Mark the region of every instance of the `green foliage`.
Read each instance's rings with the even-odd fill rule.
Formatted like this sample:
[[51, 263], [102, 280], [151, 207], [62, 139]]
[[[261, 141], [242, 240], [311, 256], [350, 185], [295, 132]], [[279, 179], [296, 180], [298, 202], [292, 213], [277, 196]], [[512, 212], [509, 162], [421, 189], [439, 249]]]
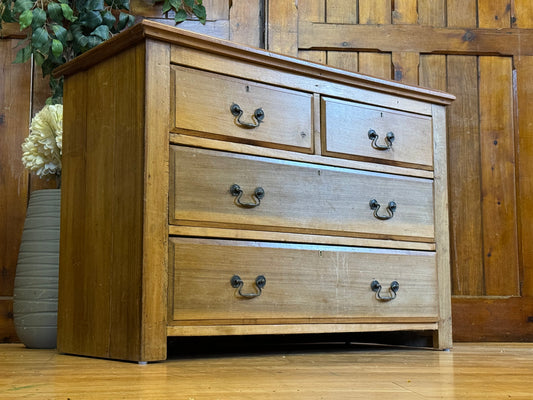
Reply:
[[205, 8], [202, 3], [202, 0], [154, 0], [154, 3], [163, 3], [162, 10], [163, 13], [166, 13], [170, 11], [174, 11], [174, 19], [176, 23], [182, 22], [190, 15], [196, 16], [201, 23], [205, 25], [206, 19], [206, 12]]
[[[132, 25], [135, 21], [135, 17], [129, 13], [130, 5], [130, 0], [0, 0], [0, 31], [4, 22], [9, 23], [18, 22], [21, 30], [27, 30], [27, 36], [19, 45], [19, 49], [14, 62], [19, 63], [27, 62], [32, 56], [36, 64], [41, 67], [43, 76], [51, 75], [53, 69], [59, 66], [108, 39], [113, 35]], [[154, 0], [154, 3], [163, 3], [163, 13], [174, 11], [176, 23], [182, 22], [190, 15], [196, 16], [201, 23], [205, 24], [206, 18], [206, 11], [201, 0]], [[52, 95], [47, 101], [51, 105], [62, 101], [62, 80], [57, 80], [51, 77], [50, 84]]]

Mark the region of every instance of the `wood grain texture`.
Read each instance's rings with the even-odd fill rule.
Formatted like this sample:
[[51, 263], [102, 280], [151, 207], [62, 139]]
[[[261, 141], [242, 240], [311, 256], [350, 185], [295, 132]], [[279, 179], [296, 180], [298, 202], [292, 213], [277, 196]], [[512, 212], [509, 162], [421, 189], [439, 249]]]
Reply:
[[162, 3], [154, 4], [153, 0], [130, 0], [130, 7], [131, 13], [138, 16], [142, 16], [148, 18], [160, 18], [164, 16], [162, 12]]
[[446, 26], [446, 0], [418, 0], [418, 12], [419, 16], [418, 20], [420, 25], [425, 25], [435, 27], [442, 27]]
[[433, 114], [434, 150], [433, 148], [434, 160], [434, 204], [435, 226], [436, 260], [437, 264], [439, 315], [439, 330], [434, 332], [434, 347], [439, 349], [452, 348], [451, 294], [450, 271], [450, 249], [448, 175], [447, 168], [448, 164], [447, 149], [446, 126], [446, 113], [444, 107], [435, 105]]
[[533, 325], [531, 321], [533, 316], [533, 297], [486, 298], [478, 297], [468, 298], [454, 297], [452, 301], [453, 319], [457, 321], [468, 321], [468, 323], [461, 323], [461, 330], [454, 330], [454, 341], [465, 342], [479, 341], [486, 342], [494, 341], [527, 342], [533, 342]]
[[395, 24], [417, 24], [418, 20], [417, 0], [396, 0], [393, 2], [392, 21]]
[[246, 339], [238, 338], [222, 342], [209, 339], [176, 341], [172, 347], [169, 361], [145, 366], [97, 359], [66, 356], [51, 350], [28, 351], [20, 345], [0, 345], [0, 367], [3, 379], [0, 395], [4, 399], [23, 398], [81, 398], [89, 400], [108, 398], [142, 398], [148, 400], [169, 400], [179, 398], [199, 400], [258, 398], [266, 400], [317, 399], [372, 399], [393, 398], [399, 400], [455, 399], [490, 400], [509, 398], [525, 400], [531, 397], [531, 390], [527, 383], [533, 379], [533, 345], [529, 343], [458, 343], [450, 353], [392, 346], [362, 345], [360, 335], [306, 337], [305, 341], [290, 337], [273, 340], [263, 337]]
[[419, 80], [419, 53], [415, 52], [393, 52], [392, 55], [393, 75], [393, 79], [405, 83], [414, 85], [418, 84]]
[[229, 8], [230, 31], [229, 41], [230, 40], [234, 42], [257, 47], [265, 47], [263, 36], [263, 24], [262, 15], [264, 11], [262, 9], [262, 2], [258, 1], [232, 0], [230, 10]]
[[512, 4], [514, 8], [512, 18], [511, 16], [512, 27], [521, 28], [525, 28], [529, 29], [533, 28], [533, 2], [526, 0], [514, 0]]
[[0, 296], [12, 296], [18, 252], [24, 223], [28, 193], [28, 177], [21, 160], [22, 152], [20, 147], [29, 132], [31, 68], [29, 64], [12, 64], [16, 54], [17, 39], [0, 40], [0, 54], [4, 55], [0, 60], [0, 207], [0, 271], [2, 279], [0, 279]]
[[[176, 238], [171, 240], [171, 250], [174, 260], [173, 270], [174, 280], [173, 319], [187, 325], [187, 321], [202, 321], [202, 325], [289, 323], [297, 319], [306, 320], [310, 323], [332, 320], [345, 323], [356, 322], [360, 319], [366, 319], [373, 323], [394, 321], [415, 322], [416, 318], [426, 318], [426, 322], [434, 322], [437, 316], [437, 285], [434, 253], [321, 246]], [[265, 276], [266, 284], [259, 297], [244, 300], [230, 284], [230, 280], [235, 273], [244, 281], [242, 293], [259, 293], [253, 282], [259, 275]], [[395, 301], [380, 302], [370, 287], [371, 282], [377, 279], [383, 285], [382, 296], [392, 296], [388, 289], [391, 281], [398, 281], [400, 285]], [[268, 326], [263, 329], [268, 334]], [[315, 301], [318, 297], [324, 301]]]
[[446, 4], [447, 26], [450, 27], [475, 28], [477, 27], [477, 6], [478, 0], [447, 0]]
[[0, 343], [11, 343], [20, 342], [16, 334], [13, 318], [13, 300], [0, 300]]
[[369, 49], [374, 51], [391, 52], [411, 52], [445, 54], [480, 54], [491, 55], [495, 54], [506, 55], [533, 55], [533, 31], [529, 29], [489, 29], [447, 28], [419, 25], [365, 25], [310, 23], [302, 22], [299, 26], [298, 42], [300, 49], [357, 50]]
[[[327, 1], [323, 0], [309, 0], [307, 1], [298, 3], [298, 17], [299, 23], [304, 22], [326, 22], [326, 7]], [[342, 7], [345, 7], [342, 5], [340, 5], [340, 2], [336, 2]]]
[[356, 52], [327, 51], [327, 64], [335, 67], [354, 72], [358, 72], [358, 53]]
[[229, 5], [227, 1], [223, 0], [203, 0], [203, 4], [206, 9], [207, 15], [207, 20], [217, 21], [218, 20], [227, 20], [229, 17]]
[[331, 23], [337, 23], [358, 24], [358, 4], [355, 0], [351, 2], [343, 0], [327, 0], [326, 17], [326, 22]]
[[450, 235], [452, 243], [451, 259], [452, 271], [453, 293], [457, 295], [482, 295], [484, 291], [484, 283], [483, 252], [482, 248], [483, 236], [481, 187], [480, 130], [479, 122], [478, 71], [478, 62], [477, 57], [467, 56], [447, 56], [447, 62], [448, 90], [453, 91], [457, 97], [456, 102], [450, 106], [448, 113], [448, 138], [449, 160], [450, 198]]
[[[144, 159], [142, 112], [143, 92], [138, 88], [144, 74], [144, 46], [133, 48], [66, 82], [64, 151], [63, 156], [64, 164], [62, 224], [58, 343], [59, 351], [122, 359], [138, 359], [141, 355], [140, 341], [141, 335], [141, 292], [142, 234], [143, 180], [136, 169]], [[112, 99], [121, 97], [123, 102], [111, 101], [103, 107], [102, 98]], [[124, 80], [112, 79], [120, 73]]]
[[533, 57], [520, 57], [515, 63], [516, 70], [517, 88], [518, 128], [518, 146], [520, 150], [517, 160], [518, 164], [518, 207], [519, 213], [518, 224], [521, 252], [520, 256], [521, 274], [521, 295], [533, 297], [533, 228], [529, 222], [533, 220], [533, 101], [533, 88], [529, 80], [533, 73]]
[[391, 54], [387, 53], [377, 53], [359, 52], [359, 72], [365, 74], [381, 78], [388, 79], [392, 79], [392, 71], [393, 67]]
[[[319, 233], [346, 236], [385, 238], [399, 238], [418, 241], [432, 241], [434, 233], [432, 201], [433, 190], [431, 181], [405, 177], [390, 176], [310, 165], [204, 150], [172, 147], [174, 162], [171, 181], [173, 187], [169, 219], [172, 224], [240, 228], [301, 233]], [[262, 187], [266, 193], [259, 207], [248, 209], [239, 207], [228, 189], [234, 184], [238, 184], [244, 192], [242, 203], [258, 203], [252, 196], [256, 187]], [[383, 205], [379, 215], [387, 215], [386, 207], [389, 201], [393, 200], [399, 205], [394, 218], [387, 221], [378, 221], [369, 206], [371, 198]], [[312, 202], [303, 200], [313, 198]]]
[[304, 60], [310, 61], [315, 63], [326, 64], [327, 62], [327, 55], [326, 51], [314, 50], [299, 50], [298, 53], [298, 57]]
[[[433, 135], [431, 118], [421, 116], [414, 114], [395, 112], [385, 108], [368, 106], [362, 103], [345, 101], [327, 97], [323, 97], [321, 102], [322, 108], [322, 130], [324, 138], [323, 154], [338, 157], [375, 161], [403, 166], [414, 166], [431, 170], [433, 166], [433, 153], [432, 149]], [[370, 131], [379, 136], [375, 146], [369, 136]], [[388, 142], [387, 135], [392, 133], [394, 141]], [[389, 147], [385, 150], [379, 150], [376, 146]]]
[[[87, 72], [82, 72], [64, 82], [64, 106], [62, 164], [62, 183], [61, 193], [62, 199], [60, 241], [60, 264], [67, 262], [68, 267], [62, 267], [59, 276], [58, 309], [58, 350], [66, 352], [89, 346], [85, 330], [90, 326], [88, 309], [91, 300], [81, 300], [78, 295], [91, 288], [84, 283], [91, 283], [94, 278], [90, 280], [91, 270], [86, 267], [84, 251], [86, 232], [86, 207], [87, 201], [85, 180], [86, 162], [87, 120]], [[69, 131], [77, 134], [69, 135]], [[77, 116], [70, 119], [70, 115]]]
[[481, 28], [491, 28], [495, 29], [504, 28], [511, 28], [511, 2], [508, 0], [486, 0], [484, 1], [478, 1], [478, 26]]
[[392, 2], [388, 0], [359, 0], [358, 4], [359, 6], [359, 23], [366, 25], [387, 24], [391, 24], [391, 8]]
[[2, 28], [0, 31], [0, 37], [3, 39], [22, 39], [26, 37], [26, 32], [20, 30], [20, 26], [19, 23], [18, 23], [12, 22], [14, 23], [4, 23], [2, 24]]
[[[188, 68], [172, 67], [173, 86], [173, 96], [175, 103], [172, 131], [178, 132], [183, 131], [196, 135], [219, 138], [235, 141], [311, 153], [312, 149], [313, 132], [312, 109], [312, 98], [309, 94], [241, 79], [236, 79], [199, 71]], [[234, 105], [238, 105], [243, 114], [237, 116], [233, 115], [230, 109]], [[259, 121], [254, 115], [257, 110], [262, 110], [264, 118]], [[197, 95], [191, 96], [197, 90]], [[252, 128], [244, 127], [258, 125]], [[277, 118], [283, 114], [284, 118]]]
[[[516, 139], [520, 150], [517, 157], [518, 167], [518, 208], [519, 212], [518, 225], [520, 241], [521, 285], [521, 295], [533, 297], [533, 247], [530, 242], [533, 233], [530, 226], [527, 222], [530, 217], [531, 198], [533, 197], [533, 182], [531, 172], [531, 157], [533, 150], [532, 132], [533, 128], [533, 87], [528, 79], [533, 72], [533, 57], [524, 57], [520, 56], [513, 59], [516, 72], [516, 113], [518, 130]], [[521, 0], [514, 0], [516, 22], [517, 26], [533, 27], [533, 3]]]
[[141, 347], [140, 360], [160, 360], [166, 357], [167, 292], [168, 282], [168, 206], [169, 176], [168, 162], [169, 146], [168, 140], [170, 104], [170, 48], [169, 43], [147, 40], [145, 104], [138, 106], [146, 112], [144, 130], [145, 140], [143, 172], [144, 192], [142, 218], [142, 227], [143, 255], [141, 276], [142, 304], [141, 327]]
[[315, 235], [297, 234], [282, 232], [267, 232], [261, 231], [203, 227], [170, 225], [169, 228], [169, 235], [174, 236], [203, 237], [245, 240], [273, 241], [283, 243], [300, 243], [345, 246], [373, 247], [378, 248], [433, 251], [436, 248], [434, 243], [370, 239], [350, 237], [344, 237], [320, 235]]
[[[311, 163], [318, 165], [326, 165], [354, 169], [358, 169], [364, 171], [381, 172], [396, 175], [410, 176], [414, 177], [432, 179], [434, 172], [427, 170], [400, 167], [383, 164], [337, 158], [325, 158], [320, 155], [309, 155], [301, 153], [290, 152], [251, 145], [236, 143], [217, 141], [186, 135], [171, 133], [170, 140], [172, 144], [233, 152], [264, 157], [276, 158], [281, 160], [296, 161]], [[320, 126], [319, 122], [316, 126]]]
[[447, 88], [446, 59], [445, 55], [420, 55], [419, 62], [419, 85], [445, 91]]
[[515, 176], [515, 147], [512, 63], [511, 58], [495, 57], [482, 57], [479, 61], [480, 84], [479, 88], [480, 104], [480, 139], [483, 230], [484, 275], [485, 295], [519, 295], [517, 219]]
[[295, 0], [269, 0], [268, 5], [267, 38], [267, 48], [273, 51], [291, 56], [298, 56], [298, 8]]
[[[344, 323], [342, 318], [335, 323], [316, 323], [312, 324], [299, 322], [278, 324], [269, 324], [268, 327], [269, 334], [274, 335], [330, 334], [349, 333], [353, 335], [357, 335], [357, 333], [363, 333], [372, 339], [374, 334], [377, 342], [379, 336], [388, 332], [397, 332], [399, 328], [407, 335], [413, 331], [422, 332], [422, 335], [427, 336], [427, 331], [432, 331], [438, 328], [437, 323], [427, 322], [404, 322], [398, 321], [394, 322], [372, 323], [364, 319], [357, 323]], [[241, 336], [243, 340], [247, 340], [247, 336], [252, 335], [262, 335], [265, 329], [265, 325], [232, 325], [230, 320], [227, 324], [219, 325], [172, 325], [168, 327], [168, 332], [169, 336], [194, 336], [198, 339], [203, 336], [218, 336], [222, 335]], [[415, 321], [421, 318], [414, 318], [411, 320]]]

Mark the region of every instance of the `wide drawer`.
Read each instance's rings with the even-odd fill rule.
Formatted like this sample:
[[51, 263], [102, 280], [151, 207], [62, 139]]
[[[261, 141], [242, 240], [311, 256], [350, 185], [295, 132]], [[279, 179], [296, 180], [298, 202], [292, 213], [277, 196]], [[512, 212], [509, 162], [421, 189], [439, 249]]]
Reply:
[[371, 159], [397, 165], [417, 165], [431, 167], [433, 163], [432, 121], [430, 117], [402, 112], [393, 110], [325, 97], [321, 101], [322, 117], [322, 128], [325, 133], [325, 146], [324, 151], [326, 155], [344, 158], [365, 159]]
[[[314, 322], [318, 319], [344, 319], [355, 322], [370, 321], [375, 322], [421, 320], [437, 320], [437, 285], [434, 252], [418, 252], [327, 246], [321, 246], [181, 238], [170, 238], [171, 320], [184, 322], [195, 321], [204, 324], [221, 322], [234, 323], [266, 323], [278, 319], [278, 323], [301, 322]], [[258, 278], [265, 285], [260, 292], [255, 282]], [[396, 293], [390, 289], [394, 281], [398, 286]], [[379, 283], [382, 288], [378, 295], [375, 282]]]
[[173, 131], [184, 132], [192, 134], [272, 147], [285, 148], [305, 152], [312, 152], [312, 95], [310, 94], [259, 83], [176, 66], [172, 66], [172, 76], [174, 88], [173, 96]]
[[[386, 238], [408, 238], [412, 240], [431, 241], [434, 236], [433, 205], [433, 180], [399, 176], [258, 157], [201, 149], [171, 146], [171, 186], [169, 219], [171, 224], [212, 226], [290, 232]], [[259, 188], [265, 192], [262, 198], [255, 196]], [[234, 191], [237, 184], [241, 191]]]

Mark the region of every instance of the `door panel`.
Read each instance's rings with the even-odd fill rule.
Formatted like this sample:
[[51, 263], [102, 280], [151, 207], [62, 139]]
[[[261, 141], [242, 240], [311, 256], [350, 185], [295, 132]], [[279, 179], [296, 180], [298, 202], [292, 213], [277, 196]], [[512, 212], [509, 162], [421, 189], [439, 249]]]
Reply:
[[[455, 340], [533, 340], [533, 287], [533, 132], [533, 83], [530, 78], [533, 72], [533, 7], [529, 0], [492, 0], [395, 0], [311, 0], [299, 9], [297, 55], [309, 59], [309, 53], [326, 53], [326, 63], [355, 71], [448, 91], [458, 98], [448, 109], [450, 221], [454, 328]], [[281, 51], [289, 45], [269, 41], [269, 50]], [[283, 17], [270, 12], [268, 24], [274, 24]], [[497, 330], [496, 326], [508, 326], [508, 330]]]

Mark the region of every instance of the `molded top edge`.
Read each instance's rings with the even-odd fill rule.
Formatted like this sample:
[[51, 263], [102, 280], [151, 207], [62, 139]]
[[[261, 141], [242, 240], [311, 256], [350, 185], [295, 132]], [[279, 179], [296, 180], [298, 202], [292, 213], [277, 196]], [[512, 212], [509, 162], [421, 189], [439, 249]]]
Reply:
[[320, 79], [407, 97], [442, 105], [450, 104], [456, 97], [451, 94], [441, 91], [406, 84], [339, 69], [326, 65], [308, 61], [258, 48], [243, 45], [229, 41], [193, 32], [145, 19], [134, 26], [114, 36], [96, 47], [77, 57], [73, 60], [55, 69], [53, 73], [55, 77], [72, 75], [114, 55], [123, 50], [147, 39], [151, 39], [242, 60], [255, 64], [273, 67], [285, 71]]

